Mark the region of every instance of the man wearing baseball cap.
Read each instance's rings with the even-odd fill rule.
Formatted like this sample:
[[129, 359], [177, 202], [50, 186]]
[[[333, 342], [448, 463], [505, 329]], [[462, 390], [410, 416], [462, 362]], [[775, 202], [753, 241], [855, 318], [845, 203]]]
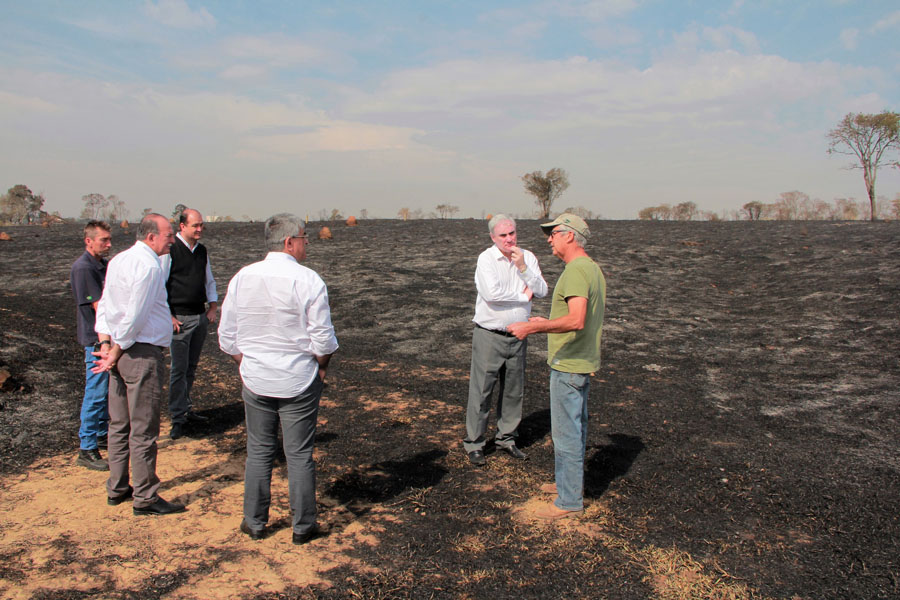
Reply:
[[513, 323], [506, 328], [520, 340], [534, 333], [548, 333], [548, 363], [551, 369], [550, 384], [551, 421], [555, 458], [555, 482], [543, 484], [540, 491], [556, 495], [555, 501], [541, 506], [533, 512], [537, 518], [551, 521], [580, 514], [583, 510], [584, 459], [587, 439], [588, 417], [587, 404], [591, 375], [599, 369], [601, 333], [605, 306], [605, 279], [601, 269], [583, 249], [590, 232], [584, 220], [574, 214], [564, 213], [552, 221], [541, 225], [554, 255], [561, 259], [566, 265], [553, 291], [550, 318], [532, 317], [526, 322]]

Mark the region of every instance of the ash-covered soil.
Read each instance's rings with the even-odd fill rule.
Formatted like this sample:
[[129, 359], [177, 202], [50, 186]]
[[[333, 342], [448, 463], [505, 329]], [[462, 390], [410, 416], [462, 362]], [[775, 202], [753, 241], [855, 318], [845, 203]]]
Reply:
[[[188, 503], [187, 514], [156, 519], [132, 517], [129, 506], [106, 507], [103, 475], [74, 465], [83, 374], [68, 276], [70, 266], [83, 250], [80, 226], [6, 228], [13, 241], [0, 242], [0, 366], [11, 373], [0, 395], [0, 596], [19, 598], [545, 597], [550, 598], [892, 598], [900, 596], [900, 433], [900, 223], [748, 222], [709, 223], [593, 222], [589, 253], [603, 268], [609, 284], [602, 367], [591, 384], [586, 516], [577, 521], [542, 526], [527, 519], [527, 508], [541, 499], [537, 486], [553, 478], [544, 337], [532, 337], [520, 446], [531, 456], [524, 464], [493, 452], [485, 469], [470, 467], [462, 449], [477, 254], [490, 243], [483, 220], [363, 221], [355, 228], [330, 223], [335, 239], [311, 243], [307, 263], [327, 281], [340, 348], [331, 366], [321, 409], [317, 453], [320, 521], [328, 534], [299, 549], [290, 544], [284, 464], [276, 468], [272, 536], [257, 543], [239, 534], [245, 437], [237, 371], [210, 335], [194, 393], [195, 407], [212, 421], [174, 444], [164, 423], [159, 455], [164, 497]], [[238, 268], [263, 257], [261, 224], [210, 224], [206, 240], [221, 295]], [[534, 221], [520, 221], [519, 244], [535, 252], [551, 287], [562, 270]], [[133, 234], [114, 227], [114, 254], [133, 244]], [[534, 314], [547, 315], [549, 299], [537, 300]]]

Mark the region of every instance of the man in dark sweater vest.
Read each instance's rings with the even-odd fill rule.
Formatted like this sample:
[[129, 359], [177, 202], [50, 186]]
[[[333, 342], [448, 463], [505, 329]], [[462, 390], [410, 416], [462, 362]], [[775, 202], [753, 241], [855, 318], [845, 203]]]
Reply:
[[217, 307], [217, 291], [205, 245], [199, 243], [203, 233], [204, 225], [202, 214], [192, 209], [184, 209], [179, 218], [179, 231], [168, 255], [163, 255], [160, 259], [166, 281], [169, 307], [172, 315], [173, 333], [171, 348], [171, 366], [169, 392], [169, 408], [172, 425], [170, 433], [171, 440], [178, 439], [186, 434], [190, 423], [206, 422], [207, 418], [193, 412], [190, 394], [195, 377], [196, 369], [208, 331], [208, 324], [216, 321]]

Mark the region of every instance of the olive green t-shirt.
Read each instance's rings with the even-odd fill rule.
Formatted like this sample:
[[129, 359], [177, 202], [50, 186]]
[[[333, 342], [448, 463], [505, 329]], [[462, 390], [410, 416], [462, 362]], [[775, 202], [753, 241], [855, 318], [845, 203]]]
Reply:
[[579, 331], [548, 334], [548, 365], [558, 371], [573, 373], [592, 373], [600, 368], [600, 351], [601, 335], [605, 305], [606, 284], [602, 271], [596, 263], [588, 257], [579, 257], [567, 263], [554, 289], [551, 306], [550, 319], [558, 318], [569, 314], [566, 298], [576, 296], [588, 299], [584, 328]]

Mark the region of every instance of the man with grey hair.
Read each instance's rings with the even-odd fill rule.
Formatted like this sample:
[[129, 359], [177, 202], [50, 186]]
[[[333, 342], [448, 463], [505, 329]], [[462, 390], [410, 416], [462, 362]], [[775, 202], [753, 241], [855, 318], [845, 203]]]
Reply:
[[534, 512], [535, 517], [551, 521], [583, 513], [584, 462], [588, 430], [588, 397], [591, 377], [600, 367], [600, 344], [605, 305], [606, 285], [602, 269], [585, 253], [584, 243], [591, 234], [585, 221], [576, 215], [565, 213], [553, 221], [541, 225], [554, 254], [566, 265], [553, 291], [550, 318], [534, 317], [527, 321], [510, 324], [507, 329], [521, 341], [534, 333], [548, 333], [548, 363], [551, 369], [550, 384], [551, 426], [555, 457], [555, 482], [542, 484], [541, 491], [555, 496], [555, 501], [539, 506]]
[[528, 458], [516, 445], [517, 429], [521, 419], [524, 390], [527, 341], [517, 339], [505, 329], [510, 323], [527, 319], [530, 314], [532, 297], [545, 297], [548, 289], [535, 256], [530, 251], [517, 247], [516, 222], [506, 215], [498, 214], [491, 219], [488, 224], [493, 245], [482, 252], [478, 258], [475, 276], [477, 293], [475, 309], [468, 401], [466, 415], [466, 437], [462, 442], [471, 464], [482, 467], [486, 462], [484, 451], [486, 443], [485, 437], [494, 386], [499, 383], [497, 410], [497, 431], [494, 443], [517, 459], [524, 460]]
[[307, 237], [302, 220], [290, 214], [278, 214], [268, 219], [265, 226], [265, 244], [269, 251], [264, 260], [244, 267], [230, 281], [223, 304], [218, 332], [220, 348], [238, 363], [243, 385], [242, 395], [245, 407], [247, 438], [243, 516], [239, 529], [253, 540], [265, 537], [271, 501], [272, 466], [277, 453], [278, 425], [280, 420], [287, 463], [294, 544], [304, 544], [316, 536], [315, 466], [313, 452], [318, 408], [329, 360], [338, 347], [331, 319], [326, 286], [317, 273], [299, 263], [306, 258]]
[[[167, 502], [158, 495], [160, 481], [156, 473], [157, 443], [160, 426], [160, 404], [165, 370], [163, 349], [170, 344], [172, 333], [170, 314], [166, 298], [165, 282], [158, 258], [168, 252], [174, 238], [171, 223], [160, 214], [149, 214], [143, 218], [138, 228], [137, 241], [131, 248], [117, 255], [109, 262], [104, 290], [97, 308], [95, 327], [101, 342], [94, 373], [110, 372], [109, 405], [108, 460], [110, 473], [107, 485], [108, 504], [117, 505], [133, 497], [133, 514], [138, 515], [161, 515], [185, 511], [183, 504]], [[129, 484], [129, 462], [133, 476], [133, 488]], [[103, 344], [104, 340], [110, 340], [111, 346]]]

